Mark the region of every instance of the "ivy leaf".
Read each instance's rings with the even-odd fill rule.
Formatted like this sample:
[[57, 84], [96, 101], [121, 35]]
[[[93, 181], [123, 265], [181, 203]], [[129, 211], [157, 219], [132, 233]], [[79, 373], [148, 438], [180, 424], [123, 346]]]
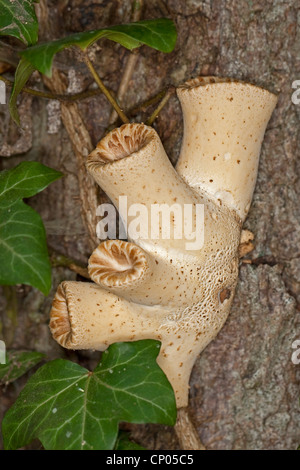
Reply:
[[17, 106], [17, 100], [19, 93], [20, 93], [35, 69], [30, 62], [28, 62], [25, 58], [21, 58], [15, 73], [14, 85], [13, 86], [10, 98], [9, 107], [10, 113], [12, 118], [17, 125], [20, 126], [20, 120], [18, 111]]
[[141, 446], [130, 440], [128, 434], [125, 432], [120, 432], [115, 446], [115, 450], [147, 450]]
[[177, 37], [176, 29], [172, 20], [165, 18], [159, 19], [147, 20], [129, 24], [113, 26], [108, 28], [92, 31], [74, 34], [59, 40], [36, 45], [25, 50], [21, 54], [35, 69], [48, 76], [51, 77], [51, 72], [54, 55], [65, 48], [72, 46], [77, 46], [83, 50], [87, 48], [96, 41], [104, 37], [120, 44], [128, 49], [132, 50], [144, 44], [162, 52], [170, 52], [174, 49]]
[[38, 23], [33, 3], [37, 0], [0, 0], [0, 35], [5, 36], [12, 36], [19, 39], [27, 45], [31, 45], [36, 43], [38, 38]]
[[0, 284], [5, 285], [28, 284], [37, 288], [45, 295], [49, 293], [51, 286], [51, 267], [48, 255], [45, 230], [40, 215], [22, 201], [18, 201], [9, 208], [0, 209]]
[[45, 230], [40, 216], [30, 207], [21, 200], [35, 195], [61, 176], [60, 173], [37, 162], [23, 162], [11, 170], [0, 172], [0, 284], [6, 285], [23, 284], [28, 284], [37, 288], [47, 296], [51, 287], [51, 267], [48, 255]]
[[3, 365], [0, 365], [0, 384], [6, 384], [10, 383], [14, 381], [23, 375], [29, 370], [41, 361], [45, 356], [44, 354], [38, 352], [26, 351], [21, 351], [11, 350], [7, 352], [7, 363]]
[[0, 172], [0, 208], [4, 208], [10, 206], [20, 199], [32, 197], [46, 188], [50, 184], [62, 176], [63, 174], [38, 162], [22, 162], [17, 166], [10, 170]]
[[103, 354], [102, 361], [92, 373], [77, 364], [59, 359], [51, 362], [40, 368], [30, 379], [15, 403], [5, 416], [3, 420], [2, 430], [5, 448], [8, 450], [20, 448], [38, 437], [46, 450], [110, 450], [114, 448], [117, 439], [119, 422], [146, 423], [159, 423], [167, 425], [174, 425], [176, 420], [176, 404], [173, 390], [165, 375], [156, 363], [156, 359], [159, 352], [160, 343], [152, 339], [129, 343], [115, 343]]

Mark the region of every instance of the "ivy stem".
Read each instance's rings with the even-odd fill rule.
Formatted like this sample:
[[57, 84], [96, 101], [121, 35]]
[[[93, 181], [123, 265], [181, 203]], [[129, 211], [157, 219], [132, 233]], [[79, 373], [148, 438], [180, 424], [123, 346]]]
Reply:
[[57, 267], [59, 266], [68, 268], [77, 274], [78, 274], [87, 279], [90, 279], [89, 273], [87, 268], [81, 265], [77, 262], [74, 260], [54, 251], [50, 249], [51, 253], [50, 258], [52, 267]]
[[92, 76], [102, 92], [106, 97], [120, 117], [124, 124], [125, 123], [129, 123], [129, 120], [114, 98], [109, 91], [105, 86], [94, 67], [88, 56], [88, 55], [87, 51], [84, 55], [83, 53], [84, 60]]
[[147, 108], [155, 104], [159, 101], [166, 95], [168, 88], [166, 88], [161, 91], [151, 98], [134, 107], [129, 110], [130, 111], [130, 115], [133, 116], [139, 113], [140, 112], [145, 112]]
[[[21, 91], [41, 98], [50, 100], [67, 101], [72, 102], [84, 99], [101, 94], [101, 90], [90, 90], [86, 92], [83, 92], [71, 95], [51, 94], [53, 93], [44, 92], [25, 87]], [[0, 74], [0, 81], [3, 81], [7, 85], [12, 87], [14, 82], [1, 75]]]
[[[151, 98], [145, 101], [140, 104], [135, 106], [127, 111], [129, 114], [130, 118], [132, 118], [141, 112], [145, 113], [148, 107], [149, 107], [155, 104], [163, 98], [167, 92], [167, 88], [166, 88], [161, 91]], [[117, 127], [118, 125], [118, 119], [115, 121], [106, 128], [104, 133], [105, 135], [110, 131]]]
[[157, 107], [152, 114], [148, 119], [146, 123], [149, 126], [151, 126], [154, 122], [157, 117], [163, 108], [167, 103], [172, 95], [173, 95], [175, 91], [175, 87], [174, 86], [170, 86], [162, 99]]

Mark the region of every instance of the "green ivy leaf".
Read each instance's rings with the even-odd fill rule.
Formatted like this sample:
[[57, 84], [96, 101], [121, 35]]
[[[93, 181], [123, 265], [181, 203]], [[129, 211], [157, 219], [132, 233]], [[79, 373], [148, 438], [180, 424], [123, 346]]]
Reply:
[[31, 45], [36, 43], [38, 38], [38, 23], [33, 3], [36, 3], [36, 0], [0, 0], [0, 36], [12, 36], [19, 39], [27, 45]]
[[31, 63], [26, 60], [25, 58], [21, 58], [15, 73], [15, 78], [14, 83], [11, 94], [9, 103], [9, 107], [10, 113], [12, 118], [19, 127], [20, 125], [20, 120], [18, 111], [17, 106], [17, 100], [18, 96], [21, 91], [34, 71], [35, 70]]
[[37, 288], [45, 295], [49, 293], [51, 286], [51, 267], [48, 255], [45, 230], [40, 216], [30, 207], [22, 201], [17, 201], [13, 206], [4, 209], [0, 209], [0, 284], [5, 285], [28, 284]]
[[145, 448], [141, 446], [130, 440], [128, 434], [125, 432], [120, 432], [114, 449], [117, 450], [146, 450]]
[[48, 255], [45, 230], [40, 216], [30, 207], [24, 203], [21, 199], [30, 197], [41, 191], [52, 182], [59, 178], [62, 174], [37, 162], [23, 162], [11, 170], [0, 172], [0, 284], [6, 285], [23, 284], [28, 284], [37, 288], [47, 296], [51, 287], [51, 267]]
[[103, 355], [102, 361], [92, 373], [77, 364], [59, 359], [51, 362], [42, 367], [30, 379], [15, 403], [3, 419], [2, 432], [6, 449], [16, 449], [26, 445], [36, 438], [40, 440], [46, 450], [110, 450], [114, 448], [117, 439], [119, 422], [146, 423], [159, 423], [167, 425], [174, 425], [176, 420], [176, 404], [173, 390], [165, 375], [156, 363], [156, 359], [159, 352], [160, 342], [152, 340], [144, 340], [139, 342], [113, 344]]
[[42, 191], [50, 184], [62, 176], [63, 174], [38, 162], [22, 162], [17, 166], [10, 170], [0, 172], [0, 208], [4, 208], [10, 206], [19, 200], [31, 197]]
[[51, 77], [51, 72], [54, 55], [65, 48], [72, 46], [77, 46], [84, 50], [88, 48], [94, 42], [104, 37], [118, 43], [131, 50], [144, 44], [162, 52], [171, 52], [174, 48], [176, 43], [177, 35], [175, 26], [172, 20], [165, 18], [142, 21], [129, 24], [113, 26], [108, 28], [92, 31], [74, 34], [59, 40], [36, 45], [25, 50], [21, 54], [35, 69], [48, 76]]
[[29, 370], [41, 361], [45, 356], [44, 354], [38, 352], [9, 350], [7, 353], [7, 363], [3, 365], [0, 365], [0, 384], [6, 384], [10, 383], [14, 381], [23, 375]]

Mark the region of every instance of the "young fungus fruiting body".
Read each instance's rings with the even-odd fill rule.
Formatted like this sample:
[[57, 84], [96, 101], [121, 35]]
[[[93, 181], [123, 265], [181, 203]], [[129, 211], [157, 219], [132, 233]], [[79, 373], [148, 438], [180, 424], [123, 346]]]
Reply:
[[[132, 341], [149, 338], [161, 340], [162, 345], [158, 361], [174, 388], [178, 409], [188, 404], [189, 377], [195, 360], [199, 354], [221, 329], [229, 313], [238, 276], [239, 248], [242, 224], [249, 209], [256, 178], [260, 148], [265, 130], [277, 100], [274, 95], [263, 89], [246, 83], [211, 77], [190, 80], [177, 90], [184, 114], [184, 138], [176, 171], [172, 166], [154, 129], [141, 124], [127, 124], [111, 132], [101, 140], [86, 162], [88, 170], [118, 209], [121, 217], [129, 226], [134, 217], [119, 204], [120, 196], [127, 196], [127, 208], [139, 202], [148, 210], [139, 219], [146, 233], [142, 240], [129, 234], [129, 241], [107, 240], [98, 246], [89, 260], [89, 272], [93, 283], [63, 282], [59, 287], [52, 306], [50, 327], [55, 339], [65, 348], [103, 350], [116, 341]], [[151, 221], [148, 216], [153, 204], [204, 206], [204, 245], [187, 250], [187, 239], [175, 237], [175, 232], [171, 230], [169, 239], [162, 239], [163, 221], [159, 218], [158, 237], [151, 236]], [[191, 223], [191, 230], [198, 229], [195, 216]]]

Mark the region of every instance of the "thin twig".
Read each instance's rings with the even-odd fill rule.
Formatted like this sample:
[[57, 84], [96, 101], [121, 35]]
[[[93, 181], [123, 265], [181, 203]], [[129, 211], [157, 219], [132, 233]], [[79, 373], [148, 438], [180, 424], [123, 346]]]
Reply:
[[[134, 53], [131, 53], [128, 59], [124, 73], [122, 79], [118, 92], [117, 97], [118, 101], [121, 102], [124, 97], [126, 92], [133, 73], [136, 63], [138, 57], [136, 52], [132, 52]], [[109, 124], [112, 124], [117, 119], [118, 115], [117, 111], [114, 108], [109, 119]]]
[[181, 450], [206, 450], [200, 439], [196, 430], [190, 418], [187, 408], [180, 408], [177, 412], [177, 420], [175, 426], [175, 431], [177, 435], [179, 442]]
[[87, 279], [90, 279], [89, 272], [88, 274], [88, 269], [72, 259], [54, 251], [52, 251], [50, 257], [51, 262], [52, 266], [57, 267], [57, 266], [66, 267], [68, 268], [77, 274]]
[[83, 54], [84, 60], [94, 79], [100, 89], [114, 108], [120, 117], [124, 124], [125, 123], [129, 123], [129, 120], [114, 98], [104, 84], [101, 79], [94, 67], [88, 56], [88, 52], [87, 52]]
[[[131, 79], [137, 62], [138, 56], [138, 50], [136, 50], [130, 54], [128, 58], [122, 78], [119, 87], [117, 95], [117, 100], [121, 103], [126, 93]], [[131, 21], [136, 22], [140, 20], [141, 18], [144, 2], [144, 0], [133, 0], [134, 4], [133, 7], [133, 11]], [[111, 114], [109, 121], [109, 125], [113, 124], [117, 118], [117, 114], [114, 108]]]
[[[85, 92], [78, 93], [71, 95], [65, 95], [50, 93], [32, 89], [33, 88], [23, 87], [22, 92], [36, 96], [44, 99], [71, 102], [82, 100], [90, 97], [102, 94], [101, 90], [98, 89], [94, 90], [89, 90]], [[1, 75], [0, 76], [0, 80], [4, 82], [7, 85], [11, 87], [13, 86], [14, 82]]]
[[172, 95], [173, 95], [175, 91], [175, 87], [171, 86], [161, 101], [158, 106], [149, 118], [146, 123], [147, 125], [151, 126], [154, 122], [157, 117], [161, 111], [167, 103]]
[[132, 108], [129, 111], [130, 116], [134, 116], [140, 112], [145, 112], [147, 108], [160, 101], [166, 94], [168, 90], [168, 88], [166, 88], [161, 91], [151, 98]]
[[[145, 112], [147, 108], [158, 102], [164, 97], [167, 92], [168, 88], [165, 88], [154, 96], [138, 105], [127, 110], [127, 113], [130, 118], [132, 118], [140, 112]], [[110, 124], [105, 130], [104, 135], [105, 135], [112, 130], [118, 126], [118, 118], [117, 120]]]

